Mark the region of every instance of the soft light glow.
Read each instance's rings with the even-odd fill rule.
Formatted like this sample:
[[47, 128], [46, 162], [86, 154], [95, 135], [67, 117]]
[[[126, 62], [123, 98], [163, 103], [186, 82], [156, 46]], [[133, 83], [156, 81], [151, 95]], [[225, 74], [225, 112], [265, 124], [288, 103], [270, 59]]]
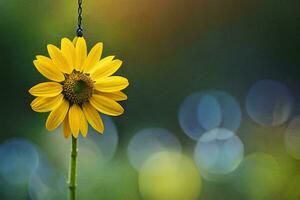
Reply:
[[[89, 132], [90, 136], [87, 139], [83, 140], [79, 140], [79, 145], [89, 146], [89, 143], [92, 142], [97, 148], [101, 153], [97, 156], [101, 156], [101, 162], [105, 163], [110, 161], [114, 156], [117, 149], [119, 139], [117, 127], [116, 126], [111, 118], [106, 116], [102, 116], [103, 122], [105, 127], [104, 134], [100, 134], [98, 133], [93, 129], [92, 128]], [[84, 141], [87, 140], [89, 141]]]
[[133, 137], [130, 142], [128, 146], [127, 152], [129, 160], [131, 164], [136, 170], [140, 170], [140, 169], [145, 161], [152, 155], [159, 152], [169, 150], [177, 152], [181, 152], [181, 145], [177, 138], [170, 132], [167, 130], [159, 128], [148, 128], [140, 131], [135, 135]]
[[197, 110], [197, 118], [199, 123], [205, 130], [209, 130], [217, 127], [221, 124], [222, 120], [222, 112], [221, 107], [218, 101], [214, 96], [208, 95], [203, 95], [202, 99], [201, 100], [198, 105]]
[[255, 153], [257, 154], [252, 154], [246, 157], [240, 165], [235, 175], [234, 180], [234, 185], [236, 189], [243, 193], [249, 195], [253, 199], [267, 199], [275, 196], [276, 192], [280, 191], [282, 184], [282, 177], [281, 170], [277, 161], [270, 155], [262, 153]]
[[219, 128], [208, 131], [202, 136], [198, 141], [195, 149], [194, 156], [195, 161], [200, 170], [200, 171], [204, 171], [208, 173], [215, 174], [227, 174], [235, 170], [243, 159], [244, 151], [244, 146], [238, 136], [233, 133], [233, 132], [223, 128]]
[[197, 140], [207, 131], [219, 127], [228, 129], [235, 132], [239, 128], [241, 119], [241, 112], [240, 107], [236, 100], [230, 95], [224, 92], [220, 91], [212, 90], [207, 90], [209, 91], [197, 92], [192, 94], [185, 99], [180, 108], [179, 113], [179, 122], [181, 127], [186, 134], [192, 139]]
[[39, 153], [39, 163], [37, 169], [31, 174], [28, 187], [28, 193], [30, 197], [30, 199], [34, 200], [47, 199], [66, 199], [67, 197], [67, 193], [65, 192], [67, 189], [66, 177], [62, 176], [62, 173], [59, 173], [53, 165], [53, 164], [49, 162], [49, 161], [45, 155], [41, 153]]
[[[105, 128], [104, 134], [98, 134], [94, 129], [89, 129], [90, 136], [83, 139], [80, 135], [78, 140], [79, 144], [79, 149], [83, 148], [89, 151], [93, 151], [98, 152], [96, 156], [98, 161], [97, 167], [102, 166], [109, 162], [114, 156], [117, 149], [118, 143], [118, 132], [116, 126], [113, 121], [110, 117], [103, 116], [103, 121]], [[58, 129], [52, 134], [43, 133], [43, 139], [44, 143], [43, 144], [45, 151], [54, 161], [58, 163], [68, 172], [69, 166], [69, 160], [67, 159], [70, 155], [70, 140], [62, 140], [61, 137], [62, 131]], [[55, 148], [53, 148], [53, 144], [55, 144]]]
[[273, 126], [280, 125], [287, 121], [290, 116], [294, 106], [294, 98], [289, 90], [286, 86], [279, 82], [271, 80], [261, 80], [254, 84], [250, 89], [246, 99], [246, 108], [249, 115], [255, 122], [262, 125]]
[[34, 144], [29, 141], [25, 139], [19, 138], [13, 138], [4, 142], [0, 147], [0, 173], [6, 182], [14, 186], [19, 186], [28, 183], [29, 178], [31, 174], [36, 168], [38, 164], [39, 160], [38, 153], [36, 148]]
[[140, 191], [144, 199], [148, 200], [195, 200], [199, 198], [201, 189], [201, 180], [200, 175], [197, 169], [192, 160], [185, 156], [181, 154], [172, 152], [163, 152], [154, 155], [149, 158], [143, 166], [140, 172], [139, 177], [139, 185]]

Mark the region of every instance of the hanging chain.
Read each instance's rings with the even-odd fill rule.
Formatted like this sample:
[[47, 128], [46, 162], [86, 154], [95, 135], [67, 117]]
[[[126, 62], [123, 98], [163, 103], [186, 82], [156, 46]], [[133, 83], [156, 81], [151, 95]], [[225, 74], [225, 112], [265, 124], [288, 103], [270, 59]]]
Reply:
[[83, 35], [82, 20], [82, 1], [84, 0], [78, 0], [78, 26], [76, 32], [76, 33], [78, 37], [82, 37]]

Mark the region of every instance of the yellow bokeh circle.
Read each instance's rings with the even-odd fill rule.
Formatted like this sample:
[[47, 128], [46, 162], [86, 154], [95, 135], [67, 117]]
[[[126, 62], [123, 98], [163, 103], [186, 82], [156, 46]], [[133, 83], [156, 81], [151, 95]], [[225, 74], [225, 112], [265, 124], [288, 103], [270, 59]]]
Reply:
[[144, 164], [140, 172], [139, 177], [139, 186], [140, 192], [143, 198], [147, 200], [196, 200], [200, 195], [201, 188], [202, 186], [200, 174], [193, 161], [187, 157], [179, 153], [165, 151], [155, 154], [148, 159]]

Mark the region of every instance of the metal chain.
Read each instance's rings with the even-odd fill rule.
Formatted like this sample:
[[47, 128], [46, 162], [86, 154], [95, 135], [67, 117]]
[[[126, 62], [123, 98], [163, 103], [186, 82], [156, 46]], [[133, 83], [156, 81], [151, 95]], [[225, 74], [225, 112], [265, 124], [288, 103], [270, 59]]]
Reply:
[[84, 0], [78, 0], [78, 26], [76, 32], [76, 33], [78, 37], [82, 37], [83, 35], [82, 20], [82, 1]]

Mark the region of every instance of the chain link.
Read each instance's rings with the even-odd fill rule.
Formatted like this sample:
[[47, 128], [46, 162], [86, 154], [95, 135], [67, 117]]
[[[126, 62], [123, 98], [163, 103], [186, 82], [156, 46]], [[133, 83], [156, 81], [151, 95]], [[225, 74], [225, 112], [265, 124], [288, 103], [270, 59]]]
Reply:
[[78, 24], [77, 28], [76, 33], [78, 37], [82, 37], [83, 35], [82, 20], [82, 1], [84, 0], [78, 0]]

